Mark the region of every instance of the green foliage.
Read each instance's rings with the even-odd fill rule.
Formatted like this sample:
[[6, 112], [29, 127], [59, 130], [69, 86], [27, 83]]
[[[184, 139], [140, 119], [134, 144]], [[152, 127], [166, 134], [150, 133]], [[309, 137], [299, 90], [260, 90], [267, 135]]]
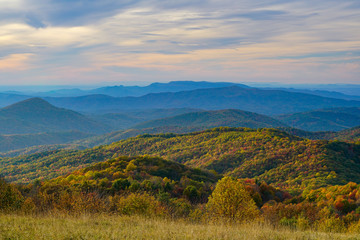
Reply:
[[113, 182], [112, 187], [115, 191], [124, 190], [126, 190], [129, 186], [130, 188], [130, 182], [126, 179], [118, 179]]

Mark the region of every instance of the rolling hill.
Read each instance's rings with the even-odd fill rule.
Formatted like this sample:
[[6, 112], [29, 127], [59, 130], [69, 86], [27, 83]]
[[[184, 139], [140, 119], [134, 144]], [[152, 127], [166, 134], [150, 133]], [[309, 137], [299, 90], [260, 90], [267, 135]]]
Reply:
[[58, 108], [39, 98], [32, 98], [14, 104], [4, 108], [0, 109], [0, 134], [23, 134], [30, 133], [53, 132], [69, 131], [73, 130], [90, 133], [103, 133], [109, 129], [108, 127], [100, 123], [94, 121], [76, 112], [70, 110]]
[[193, 167], [197, 167], [216, 171], [223, 174], [243, 178], [255, 178], [271, 183], [276, 186], [291, 189], [304, 189], [308, 187], [314, 188], [337, 184], [345, 184], [350, 181], [360, 182], [360, 145], [349, 143], [322, 140], [316, 141], [299, 138], [278, 130], [272, 129], [216, 128], [211, 130], [180, 135], [174, 134], [144, 135], [110, 144], [80, 151], [76, 150], [56, 150], [11, 158], [2, 158], [0, 162], [0, 174], [10, 181], [21, 182], [28, 182], [38, 178], [50, 179], [73, 171], [91, 164], [122, 156], [150, 155], [157, 156]]
[[360, 108], [343, 108], [323, 109], [305, 112], [276, 116], [277, 119], [283, 122], [292, 127], [293, 127], [308, 131], [339, 131], [350, 128], [360, 125]]
[[286, 125], [279, 121], [267, 116], [245, 111], [238, 110], [232, 109], [227, 109], [225, 110], [196, 112], [183, 114], [177, 116], [155, 120], [143, 123], [133, 126], [133, 128], [138, 129], [161, 127], [166, 126], [189, 127], [198, 127], [211, 128], [223, 126], [230, 127], [266, 128], [284, 127]]
[[246, 88], [235, 86], [230, 87], [202, 89], [170, 93], [154, 93], [139, 97], [127, 97], [117, 98], [104, 95], [92, 95], [79, 97], [65, 98], [46, 98], [44, 99], [56, 106], [71, 109], [76, 111], [93, 112], [118, 112], [126, 110], [164, 108], [195, 108], [209, 110], [230, 109], [228, 108], [237, 109], [269, 115], [281, 114], [308, 111], [316, 109], [342, 107], [360, 107], [360, 102], [329, 98], [300, 93], [294, 93], [276, 90], [262, 90], [254, 88]]

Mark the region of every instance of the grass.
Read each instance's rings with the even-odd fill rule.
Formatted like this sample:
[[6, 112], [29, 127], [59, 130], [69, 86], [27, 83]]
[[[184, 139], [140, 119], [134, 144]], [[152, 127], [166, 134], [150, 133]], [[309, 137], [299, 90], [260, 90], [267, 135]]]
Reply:
[[11, 214], [0, 214], [0, 239], [44, 239], [48, 240], [53, 239], [137, 239], [240, 239], [268, 240], [293, 239], [299, 240], [322, 239], [360, 239], [360, 235], [346, 234], [327, 233], [308, 231], [297, 231], [284, 228], [277, 229], [259, 224], [229, 225], [196, 223], [192, 223], [181, 220], [149, 219], [137, 216], [108, 216], [110, 215], [72, 217], [68, 216], [23, 216]]

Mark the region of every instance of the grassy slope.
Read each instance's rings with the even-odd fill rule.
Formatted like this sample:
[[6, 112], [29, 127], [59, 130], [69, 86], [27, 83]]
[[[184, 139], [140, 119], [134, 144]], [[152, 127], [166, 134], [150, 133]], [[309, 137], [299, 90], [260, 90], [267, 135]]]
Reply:
[[76, 217], [54, 215], [56, 216], [46, 216], [36, 217], [28, 216], [6, 215], [2, 214], [0, 217], [0, 239], [45, 239], [113, 239], [217, 239], [252, 239], [257, 240], [290, 239], [316, 239], [320, 240], [337, 239], [341, 240], [350, 239], [358, 239], [359, 235], [355, 234], [324, 233], [311, 231], [298, 231], [281, 228], [275, 229], [268, 225], [255, 224], [233, 225], [227, 225], [211, 223], [193, 223], [181, 220], [153, 219], [134, 216], [111, 216], [107, 215], [93, 216], [92, 215]]

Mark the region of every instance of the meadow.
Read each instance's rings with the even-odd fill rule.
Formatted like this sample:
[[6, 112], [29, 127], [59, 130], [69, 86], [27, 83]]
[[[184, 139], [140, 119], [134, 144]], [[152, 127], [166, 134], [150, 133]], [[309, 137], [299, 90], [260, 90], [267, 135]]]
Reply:
[[24, 240], [29, 239], [64, 239], [150, 239], [245, 239], [264, 240], [285, 239], [308, 240], [312, 239], [317, 240], [344, 239], [360, 239], [360, 235], [348, 233], [346, 234], [328, 232], [328, 233], [309, 230], [303, 231], [282, 227], [275, 228], [270, 225], [262, 223], [222, 224], [210, 222], [204, 223], [197, 223], [184, 220], [178, 220], [159, 218], [148, 218], [141, 216], [97, 215], [89, 215], [73, 216], [57, 214], [51, 214], [43, 216], [36, 216], [9, 214], [0, 214], [0, 239], [19, 239]]

